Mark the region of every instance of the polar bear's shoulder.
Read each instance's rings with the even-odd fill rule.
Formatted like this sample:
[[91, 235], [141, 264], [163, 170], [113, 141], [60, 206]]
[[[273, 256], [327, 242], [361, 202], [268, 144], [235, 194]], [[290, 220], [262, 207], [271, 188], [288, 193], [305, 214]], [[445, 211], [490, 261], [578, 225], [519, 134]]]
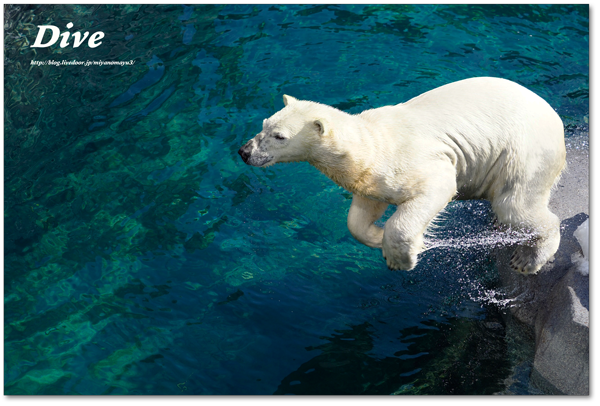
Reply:
[[401, 107], [403, 104], [384, 106], [372, 109], [366, 110], [360, 113], [359, 117], [369, 122], [374, 123], [379, 123], [386, 118], [394, 117], [395, 118], [402, 112]]

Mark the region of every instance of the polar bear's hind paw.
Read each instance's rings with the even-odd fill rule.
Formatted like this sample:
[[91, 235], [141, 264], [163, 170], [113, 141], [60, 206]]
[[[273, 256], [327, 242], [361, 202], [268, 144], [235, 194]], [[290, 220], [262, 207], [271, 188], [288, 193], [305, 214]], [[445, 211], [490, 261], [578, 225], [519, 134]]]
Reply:
[[547, 261], [540, 259], [536, 247], [524, 245], [516, 249], [511, 258], [509, 266], [515, 271], [525, 275], [537, 274], [541, 268]]

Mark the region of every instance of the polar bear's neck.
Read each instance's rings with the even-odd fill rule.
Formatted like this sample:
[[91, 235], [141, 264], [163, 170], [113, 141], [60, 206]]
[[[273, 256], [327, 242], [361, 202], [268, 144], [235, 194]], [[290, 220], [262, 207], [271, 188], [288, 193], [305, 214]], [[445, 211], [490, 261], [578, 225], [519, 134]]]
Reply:
[[373, 181], [373, 169], [366, 167], [352, 168], [350, 171], [346, 165], [345, 165], [340, 169], [332, 167], [313, 165], [337, 184], [352, 193], [357, 193], [364, 196], [369, 197], [376, 194], [376, 185]]
[[350, 192], [368, 196], [373, 195], [376, 185], [372, 178], [374, 173], [372, 152], [376, 150], [373, 145], [375, 141], [371, 135], [365, 122], [360, 117], [337, 111], [342, 114], [338, 117], [330, 117], [334, 128], [333, 132], [327, 135], [328, 139], [324, 140], [323, 148], [313, 154], [309, 162], [337, 184]]

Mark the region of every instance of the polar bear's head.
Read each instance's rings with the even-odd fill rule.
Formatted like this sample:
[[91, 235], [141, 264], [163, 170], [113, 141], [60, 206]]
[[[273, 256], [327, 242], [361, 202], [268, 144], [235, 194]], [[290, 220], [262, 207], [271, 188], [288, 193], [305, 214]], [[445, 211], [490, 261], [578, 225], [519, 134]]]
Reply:
[[308, 101], [298, 100], [290, 96], [284, 95], [283, 99], [285, 107], [269, 118], [264, 120], [262, 131], [240, 148], [238, 152], [246, 164], [258, 167], [264, 167], [281, 162], [309, 161], [315, 152], [315, 148], [322, 144], [324, 136], [328, 131], [328, 126], [323, 110], [331, 109], [331, 107]]

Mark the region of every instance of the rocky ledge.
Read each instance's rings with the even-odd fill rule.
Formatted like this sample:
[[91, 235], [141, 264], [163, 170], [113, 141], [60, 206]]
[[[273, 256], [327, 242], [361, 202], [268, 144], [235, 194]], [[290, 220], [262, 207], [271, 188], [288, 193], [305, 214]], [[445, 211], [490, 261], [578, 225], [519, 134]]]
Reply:
[[511, 309], [512, 316], [535, 331], [535, 355], [531, 377], [532, 384], [547, 394], [589, 395], [589, 278], [581, 246], [572, 233], [589, 218], [589, 151], [587, 147], [587, 137], [568, 139], [567, 158], [567, 168], [551, 198], [550, 209], [561, 218], [561, 244], [553, 262], [546, 264], [537, 275], [524, 276], [511, 271], [508, 264], [513, 249], [504, 249], [499, 253], [498, 262], [500, 278], [505, 290], [516, 300]]

